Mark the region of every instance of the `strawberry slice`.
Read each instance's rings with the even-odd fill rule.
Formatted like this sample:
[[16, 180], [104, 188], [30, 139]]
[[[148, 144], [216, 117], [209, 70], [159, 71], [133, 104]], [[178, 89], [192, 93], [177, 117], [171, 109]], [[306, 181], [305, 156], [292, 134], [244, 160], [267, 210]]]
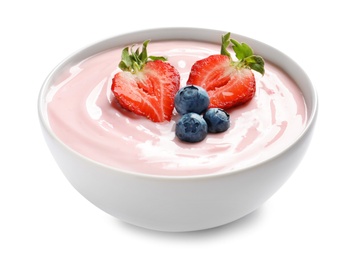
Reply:
[[135, 51], [126, 47], [122, 52], [122, 59], [119, 64], [121, 71], [116, 74], [112, 80], [112, 84], [111, 89], [116, 99], [122, 107], [138, 115], [144, 116], [154, 122], [162, 122], [171, 120], [174, 107], [174, 97], [180, 86], [180, 74], [172, 65], [167, 62], [165, 57], [147, 56], [147, 46], [150, 40], [146, 40], [143, 44], [141, 53], [138, 47]]
[[[253, 50], [245, 43], [240, 43], [234, 39], [230, 39], [230, 33], [226, 33], [222, 38], [221, 54], [212, 55], [197, 61], [192, 66], [188, 80], [186, 85], [196, 85], [206, 89], [210, 98], [210, 107], [226, 109], [243, 104], [249, 101], [254, 97], [256, 90], [256, 82], [252, 70], [255, 70], [264, 75], [264, 61], [262, 57], [253, 54]], [[231, 55], [227, 48], [231, 46], [237, 59], [236, 61], [232, 59]]]

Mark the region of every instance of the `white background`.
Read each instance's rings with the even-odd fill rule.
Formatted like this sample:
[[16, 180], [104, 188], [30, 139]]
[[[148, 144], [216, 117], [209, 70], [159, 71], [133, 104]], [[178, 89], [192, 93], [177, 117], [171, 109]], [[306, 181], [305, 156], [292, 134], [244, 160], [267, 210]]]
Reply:
[[[0, 259], [234, 259], [357, 259], [357, 194], [356, 139], [357, 86], [356, 71], [357, 55], [356, 26], [357, 22], [353, 1], [303, 1], [196, 1], [106, 1], [24, 1], [2, 1], [0, 5], [0, 77], [1, 83], [0, 110], [1, 130], [0, 197]], [[105, 38], [131, 31], [163, 26], [178, 26], [211, 28], [240, 34], [262, 41], [279, 49], [297, 61], [310, 77], [319, 94], [319, 116], [314, 137], [305, 158], [291, 178], [271, 199], [255, 212], [231, 224], [210, 230], [187, 233], [163, 233], [138, 228], [121, 222], [96, 208], [75, 191], [62, 174], [52, 158], [40, 132], [37, 114], [37, 96], [44, 79], [54, 67], [66, 57], [81, 48]]]

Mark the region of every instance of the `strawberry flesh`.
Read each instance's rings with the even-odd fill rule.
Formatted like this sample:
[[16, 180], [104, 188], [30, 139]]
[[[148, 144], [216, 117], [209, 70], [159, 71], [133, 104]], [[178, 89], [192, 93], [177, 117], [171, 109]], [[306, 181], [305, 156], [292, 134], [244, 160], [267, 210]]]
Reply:
[[177, 70], [173, 66], [166, 62], [159, 60], [147, 62], [142, 68], [141, 70], [134, 73], [127, 71], [118, 72], [113, 79], [111, 89], [116, 99], [122, 107], [138, 115], [144, 116], [153, 121], [154, 122], [162, 122], [171, 120], [174, 107], [174, 97], [180, 86], [180, 76]]
[[195, 62], [191, 69], [187, 84], [190, 84], [200, 86], [206, 90], [210, 98], [210, 107], [226, 109], [243, 104], [249, 101], [254, 97], [256, 89], [256, 84], [254, 75], [250, 69], [246, 68], [236, 68], [231, 62], [230, 57], [220, 54], [213, 55]]

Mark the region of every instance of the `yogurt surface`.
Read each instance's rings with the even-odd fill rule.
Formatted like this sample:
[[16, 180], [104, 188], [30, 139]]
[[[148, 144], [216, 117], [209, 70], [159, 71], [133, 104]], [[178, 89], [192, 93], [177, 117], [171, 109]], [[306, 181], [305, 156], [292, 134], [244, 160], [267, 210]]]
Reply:
[[[226, 132], [217, 134], [209, 134], [205, 140], [196, 144], [180, 142], [175, 136], [175, 123], [179, 118], [176, 111], [171, 122], [156, 123], [121, 108], [111, 92], [112, 77], [119, 71], [118, 64], [121, 58], [122, 48], [109, 50], [90, 57], [62, 72], [50, 89], [46, 97], [48, 121], [55, 134], [67, 145], [79, 153], [93, 160], [125, 171], [156, 175], [175, 176], [188, 176], [221, 173], [246, 167], [269, 158], [278, 153], [298, 138], [305, 127], [307, 119], [305, 101], [299, 88], [281, 69], [266, 61], [264, 77], [255, 72], [257, 90], [254, 98], [247, 104], [228, 110], [232, 124]], [[181, 76], [181, 87], [185, 86], [192, 65], [195, 61], [220, 52], [220, 46], [208, 43], [184, 41], [168, 41], [164, 42], [150, 42], [148, 46], [148, 55], [166, 56], [171, 64], [177, 68]]]

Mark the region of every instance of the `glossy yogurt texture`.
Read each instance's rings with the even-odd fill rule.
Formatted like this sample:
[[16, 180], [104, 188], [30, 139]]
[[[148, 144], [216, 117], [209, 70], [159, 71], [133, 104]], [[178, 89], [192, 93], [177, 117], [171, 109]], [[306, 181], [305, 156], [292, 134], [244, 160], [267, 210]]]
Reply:
[[[175, 111], [171, 122], [156, 123], [121, 108], [111, 93], [111, 85], [114, 74], [120, 71], [118, 67], [122, 48], [102, 52], [64, 70], [50, 89], [47, 96], [47, 112], [50, 125], [57, 137], [75, 151], [97, 162], [128, 172], [166, 176], [192, 176], [222, 173], [250, 166], [272, 157], [297, 139], [306, 125], [306, 108], [303, 96], [297, 85], [281, 69], [266, 61], [264, 77], [255, 72], [257, 88], [255, 96], [248, 104], [228, 110], [231, 120], [231, 125], [227, 132], [216, 134], [209, 134], [202, 142], [193, 144], [180, 142], [175, 136], [175, 124], [179, 117]], [[210, 43], [183, 41], [149, 42], [148, 49], [149, 55], [166, 56], [171, 64], [177, 68], [181, 76], [181, 87], [185, 86], [191, 67], [195, 61], [220, 52], [220, 46]]]

